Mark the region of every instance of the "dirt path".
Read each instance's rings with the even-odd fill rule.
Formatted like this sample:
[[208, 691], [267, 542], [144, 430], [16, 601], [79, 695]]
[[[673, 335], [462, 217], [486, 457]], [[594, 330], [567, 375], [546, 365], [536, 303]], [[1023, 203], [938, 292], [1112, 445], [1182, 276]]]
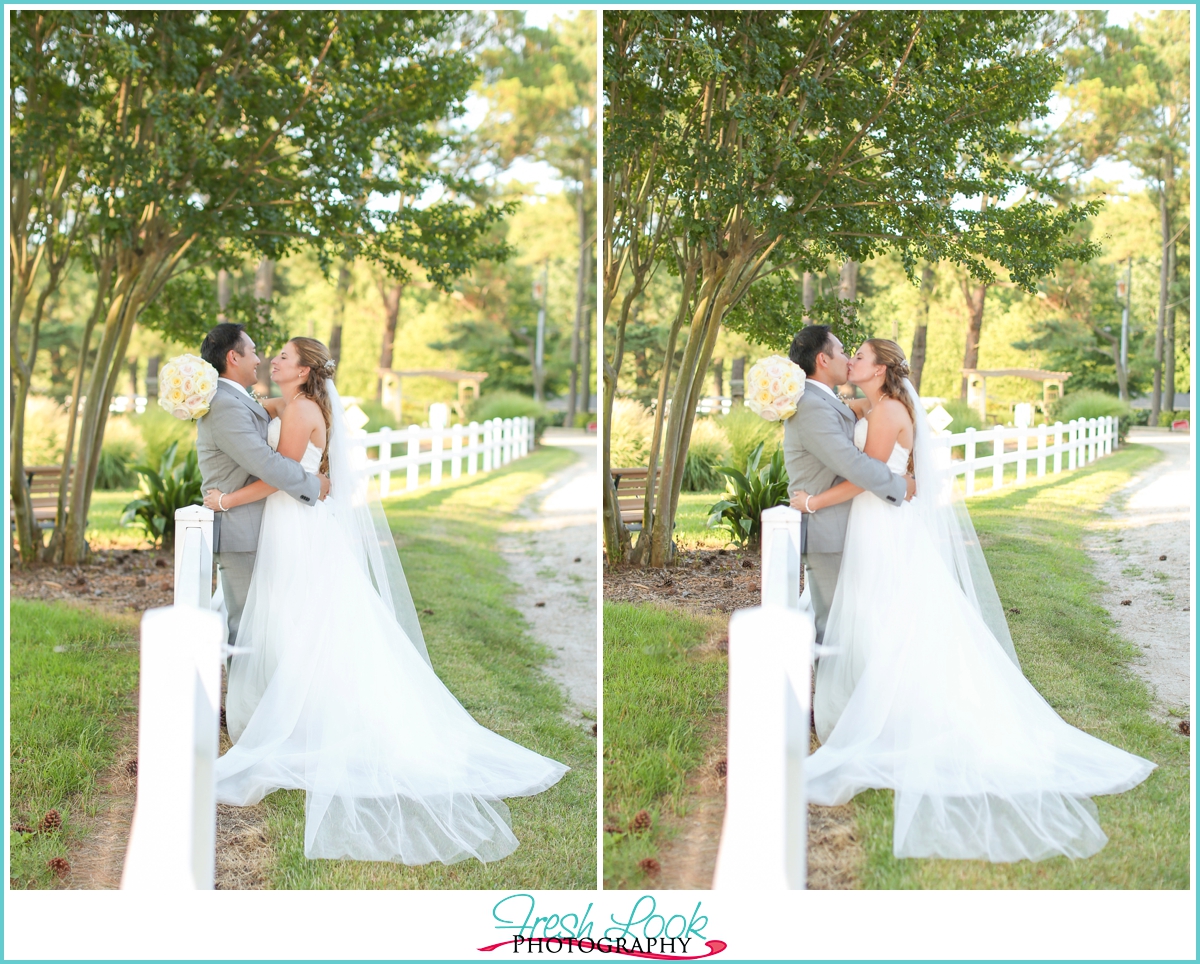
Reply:
[[1191, 587], [1191, 496], [1194, 489], [1190, 434], [1135, 428], [1130, 432], [1129, 442], [1152, 445], [1165, 455], [1109, 500], [1085, 544], [1106, 587], [1101, 600], [1118, 624], [1121, 635], [1138, 646], [1144, 655], [1133, 664], [1134, 671], [1150, 684], [1157, 698], [1153, 713], [1160, 719], [1189, 714], [1191, 695], [1190, 609]]
[[573, 716], [595, 721], [597, 702], [597, 529], [599, 502], [596, 435], [579, 430], [547, 429], [543, 444], [568, 448], [580, 457], [553, 477], [523, 502], [514, 519], [504, 526], [499, 548], [508, 565], [510, 577], [519, 588], [514, 604], [527, 619], [534, 637], [550, 648], [554, 656], [544, 669], [567, 693]]

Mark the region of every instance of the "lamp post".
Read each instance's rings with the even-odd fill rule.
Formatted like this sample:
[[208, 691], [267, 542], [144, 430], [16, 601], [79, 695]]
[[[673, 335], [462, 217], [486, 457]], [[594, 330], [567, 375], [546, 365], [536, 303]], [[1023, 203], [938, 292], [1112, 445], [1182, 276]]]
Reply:
[[534, 281], [533, 293], [534, 299], [538, 304], [538, 314], [535, 347], [534, 380], [534, 390], [535, 400], [539, 402], [544, 401], [544, 350], [546, 303], [548, 280], [548, 259], [544, 266], [542, 279]]
[[1124, 279], [1118, 278], [1117, 285], [1118, 300], [1122, 302], [1122, 319], [1120, 345], [1120, 376], [1119, 381], [1122, 401], [1128, 401], [1128, 383], [1126, 375], [1128, 368], [1128, 352], [1129, 322], [1131, 291], [1131, 278], [1132, 256], [1128, 259], [1126, 275]]

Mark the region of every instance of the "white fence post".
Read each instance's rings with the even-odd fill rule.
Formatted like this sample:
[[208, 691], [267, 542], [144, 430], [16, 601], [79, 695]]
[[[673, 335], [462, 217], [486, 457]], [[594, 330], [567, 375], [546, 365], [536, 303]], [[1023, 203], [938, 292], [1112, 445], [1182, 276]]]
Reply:
[[1078, 463], [1077, 438], [1078, 426], [1078, 421], [1073, 419], [1069, 422], [1067, 427], [1068, 449], [1068, 463], [1067, 467], [1069, 471], [1076, 470]]
[[470, 421], [468, 428], [468, 442], [467, 473], [470, 477], [478, 473], [479, 453], [478, 449], [480, 433], [479, 431], [480, 427], [478, 421]]
[[483, 424], [483, 472], [489, 472], [493, 467], [493, 449], [495, 420], [486, 420]]
[[[121, 881], [122, 889], [159, 891], [209, 889], [214, 887], [216, 822], [215, 767], [219, 746], [220, 671], [224, 621], [218, 613], [186, 604], [147, 610], [141, 625], [137, 796]], [[200, 552], [200, 543], [195, 537], [186, 539], [189, 556]]]
[[1037, 426], [1037, 478], [1045, 477], [1046, 471], [1047, 433], [1047, 427], [1044, 423]]
[[213, 529], [214, 511], [203, 506], [195, 505], [177, 509], [175, 513], [175, 553], [174, 604], [210, 609], [213, 592]]
[[432, 449], [431, 476], [430, 481], [432, 485], [437, 485], [441, 483], [443, 455], [443, 447], [444, 433], [440, 429], [433, 434], [432, 443]]
[[1062, 470], [1062, 449], [1063, 423], [1057, 420], [1053, 427], [1054, 439], [1053, 470], [1054, 474], [1059, 474]]
[[1004, 426], [996, 425], [993, 430], [993, 489], [997, 489], [1003, 486], [1004, 462]]
[[1024, 427], [1018, 427], [1017, 432], [1017, 474], [1016, 485], [1022, 485], [1026, 482], [1027, 469], [1028, 447], [1028, 429]]
[[965, 431], [966, 436], [965, 449], [965, 492], [966, 496], [973, 496], [975, 488], [976, 430], [972, 427], [967, 427]]
[[1089, 463], [1094, 462], [1097, 458], [1099, 454], [1098, 447], [1099, 440], [1098, 436], [1099, 430], [1099, 420], [1093, 417], [1089, 422], [1090, 445], [1089, 452]]
[[1119, 420], [1115, 417], [1109, 416], [1107, 419], [1107, 426], [1105, 452], [1106, 455], [1112, 453], [1117, 437], [1119, 426]]
[[418, 425], [410, 424], [407, 431], [406, 464], [406, 490], [416, 489], [419, 484], [419, 464], [418, 460], [420, 455], [420, 431]]
[[811, 614], [782, 606], [768, 605], [735, 611], [730, 621], [726, 805], [713, 883], [714, 890], [804, 889], [806, 885], [807, 806], [804, 788], [804, 762], [808, 753], [811, 655], [815, 629]]
[[[379, 459], [382, 464], [391, 458], [391, 429], [385, 426], [380, 429]], [[379, 492], [381, 498], [389, 496], [391, 470], [383, 469], [380, 473]]]
[[779, 605], [794, 609], [800, 607], [801, 537], [803, 514], [787, 505], [780, 505], [763, 511], [761, 515], [761, 600], [763, 605]]
[[456, 423], [451, 430], [451, 478], [456, 479], [460, 478], [462, 473], [462, 457], [463, 427], [460, 423]]
[[506, 465], [511, 462], [513, 455], [513, 418], [505, 418], [502, 423], [502, 433], [503, 445], [502, 464]]

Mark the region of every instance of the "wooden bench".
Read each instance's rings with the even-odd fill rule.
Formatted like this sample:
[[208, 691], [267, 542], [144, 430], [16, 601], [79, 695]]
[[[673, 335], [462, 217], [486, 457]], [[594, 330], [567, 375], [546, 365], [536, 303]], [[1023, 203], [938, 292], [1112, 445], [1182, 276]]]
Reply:
[[[35, 523], [40, 528], [53, 528], [56, 520], [58, 497], [61, 475], [61, 466], [57, 465], [44, 465], [25, 467], [26, 482], [31, 498]], [[15, 524], [15, 509], [10, 503], [10, 523]]]
[[649, 475], [648, 467], [613, 468], [611, 472], [622, 520], [626, 526], [637, 529], [641, 528]]

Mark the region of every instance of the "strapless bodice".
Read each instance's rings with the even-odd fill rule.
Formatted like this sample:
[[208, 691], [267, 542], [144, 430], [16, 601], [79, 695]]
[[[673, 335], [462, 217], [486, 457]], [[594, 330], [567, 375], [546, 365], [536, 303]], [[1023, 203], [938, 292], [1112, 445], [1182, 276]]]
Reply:
[[[910, 451], [904, 448], [897, 441], [886, 464], [891, 471], [901, 475], [907, 472], [908, 462]], [[854, 430], [854, 442], [857, 448], [864, 450], [866, 441], [868, 425], [864, 417], [856, 422]]]
[[[305, 453], [300, 462], [301, 466], [310, 474], [317, 474], [321, 462], [322, 450], [310, 441], [307, 446]], [[281, 418], [275, 417], [270, 422], [268, 427], [267, 440], [271, 448], [277, 451], [281, 432]]]

